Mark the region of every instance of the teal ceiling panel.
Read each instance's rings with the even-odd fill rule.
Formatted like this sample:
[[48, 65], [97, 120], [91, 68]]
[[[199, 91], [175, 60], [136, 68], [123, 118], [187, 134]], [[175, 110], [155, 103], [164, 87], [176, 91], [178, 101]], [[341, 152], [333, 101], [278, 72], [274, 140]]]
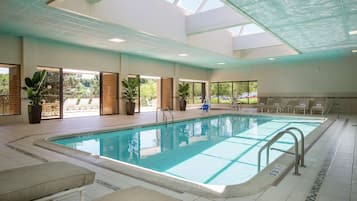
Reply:
[[301, 52], [306, 52], [344, 48], [357, 46], [357, 35], [349, 35], [349, 31], [357, 30], [357, 0], [226, 0], [241, 12], [247, 15], [253, 19], [258, 23]]

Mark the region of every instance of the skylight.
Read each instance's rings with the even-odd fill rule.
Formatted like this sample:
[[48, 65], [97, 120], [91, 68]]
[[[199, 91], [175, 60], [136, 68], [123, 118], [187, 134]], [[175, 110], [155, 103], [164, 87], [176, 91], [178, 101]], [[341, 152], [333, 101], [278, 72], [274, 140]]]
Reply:
[[187, 14], [190, 14], [195, 13], [201, 4], [202, 4], [203, 0], [179, 0], [178, 4], [177, 2], [177, 6], [178, 6], [184, 9], [190, 13]]
[[251, 35], [265, 32], [264, 30], [259, 27], [255, 24], [245, 24], [247, 25], [242, 25], [234, 27], [232, 27], [227, 29], [232, 35], [232, 37], [240, 36]]
[[222, 7], [225, 5], [219, 0], [207, 0], [204, 4], [199, 11], [200, 12], [202, 12], [211, 10]]
[[238, 36], [239, 36], [241, 32], [242, 26], [235, 26], [237, 27], [232, 27], [227, 29], [230, 33], [231, 31], [231, 33], [233, 37]]
[[260, 33], [266, 32], [264, 30], [259, 27], [255, 24], [246, 24], [245, 26], [244, 24], [242, 31], [240, 35], [242, 36], [246, 35], [250, 35]]

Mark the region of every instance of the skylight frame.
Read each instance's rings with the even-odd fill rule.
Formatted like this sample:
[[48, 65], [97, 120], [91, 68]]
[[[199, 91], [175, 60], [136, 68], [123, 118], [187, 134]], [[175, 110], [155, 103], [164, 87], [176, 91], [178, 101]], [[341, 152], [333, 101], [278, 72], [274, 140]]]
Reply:
[[[204, 0], [197, 11], [195, 12], [197, 13], [204, 12], [212, 10], [219, 8], [221, 8], [225, 6], [225, 4], [220, 0]], [[216, 4], [214, 7], [205, 8], [205, 6], [206, 6], [212, 2], [219, 2], [218, 5], [219, 3], [218, 7]], [[214, 5], [213, 3], [212, 5]]]
[[[187, 15], [189, 15], [197, 13], [197, 11], [202, 5], [202, 4], [206, 2], [206, 0], [177, 0], [177, 2], [175, 2], [175, 5], [185, 10]], [[190, 7], [192, 8], [187, 7], [187, 5], [183, 5], [189, 2], [191, 3], [196, 1], [200, 1], [199, 2], [195, 7]], [[190, 6], [192, 6], [191, 4]]]
[[[233, 37], [245, 36], [259, 34], [267, 32], [256, 24], [254, 23], [248, 23], [250, 24], [246, 24], [240, 25], [226, 29], [228, 31], [232, 34], [232, 38]], [[243, 32], [247, 30], [247, 26], [254, 26], [252, 27], [257, 29], [254, 31], [250, 31], [247, 33], [245, 33]], [[233, 30], [236, 29], [238, 29], [239, 26], [241, 28], [237, 31]]]

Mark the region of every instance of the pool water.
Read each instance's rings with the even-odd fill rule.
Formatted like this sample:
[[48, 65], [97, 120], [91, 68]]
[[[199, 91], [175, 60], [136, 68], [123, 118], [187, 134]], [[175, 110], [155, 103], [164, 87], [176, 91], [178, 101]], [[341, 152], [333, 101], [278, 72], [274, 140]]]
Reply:
[[[241, 115], [222, 115], [178, 122], [172, 124], [141, 127], [82, 136], [58, 139], [52, 142], [75, 149], [110, 158], [178, 177], [205, 184], [224, 185], [231, 185], [245, 182], [257, 174], [257, 156], [260, 148], [277, 133], [289, 127], [296, 127], [302, 130], [305, 136], [321, 124], [322, 119], [307, 119]], [[293, 137], [286, 135], [272, 146], [287, 151], [293, 144]], [[270, 162], [274, 161], [282, 152], [270, 150]], [[262, 160], [265, 166], [265, 155], [263, 151]]]

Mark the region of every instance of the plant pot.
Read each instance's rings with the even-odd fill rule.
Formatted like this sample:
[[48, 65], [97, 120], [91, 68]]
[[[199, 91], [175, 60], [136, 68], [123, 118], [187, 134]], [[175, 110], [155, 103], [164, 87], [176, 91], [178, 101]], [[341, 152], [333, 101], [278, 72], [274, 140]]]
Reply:
[[180, 100], [179, 103], [179, 107], [180, 111], [186, 111], [186, 104], [187, 104], [186, 100]]
[[41, 122], [42, 106], [40, 105], [28, 105], [28, 112], [29, 122], [30, 124], [39, 123]]
[[135, 109], [135, 102], [126, 102], [126, 111], [127, 115], [134, 115]]

